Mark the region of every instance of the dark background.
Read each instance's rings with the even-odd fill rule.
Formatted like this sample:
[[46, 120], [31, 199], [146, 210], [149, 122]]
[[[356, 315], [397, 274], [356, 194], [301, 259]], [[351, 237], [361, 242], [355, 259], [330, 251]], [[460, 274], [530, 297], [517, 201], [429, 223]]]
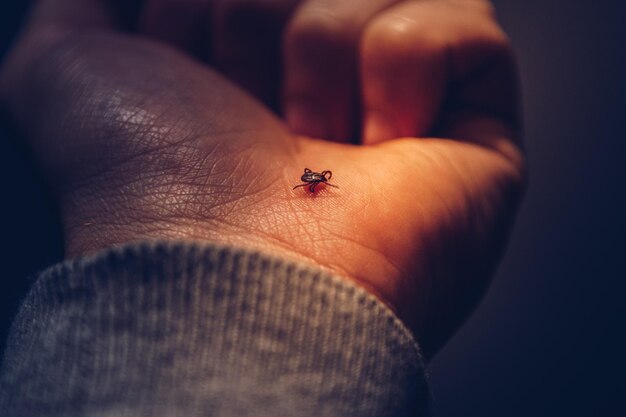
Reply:
[[[516, 47], [522, 75], [525, 102], [526, 136], [531, 175], [529, 191], [525, 200], [507, 254], [483, 303], [463, 328], [430, 365], [430, 378], [434, 399], [434, 417], [481, 416], [626, 416], [626, 264], [625, 260], [626, 168], [626, 1], [495, 0], [499, 18]], [[0, 283], [0, 336], [3, 341], [12, 315], [28, 284], [27, 276], [61, 258], [60, 234], [51, 205], [19, 141], [5, 119], [0, 128], [0, 181], [4, 195], [0, 220], [3, 274]], [[4, 0], [0, 8], [0, 52], [4, 52], [18, 26], [28, 1]]]

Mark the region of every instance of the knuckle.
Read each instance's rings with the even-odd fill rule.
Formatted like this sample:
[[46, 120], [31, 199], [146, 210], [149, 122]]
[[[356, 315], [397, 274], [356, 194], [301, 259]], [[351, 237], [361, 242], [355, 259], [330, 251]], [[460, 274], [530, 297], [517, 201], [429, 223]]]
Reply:
[[325, 55], [337, 52], [344, 52], [350, 48], [356, 41], [358, 30], [348, 20], [329, 12], [316, 11], [314, 12], [305, 12], [298, 14], [290, 24], [287, 30], [286, 39], [286, 46], [289, 50], [303, 54], [310, 55]]
[[362, 41], [362, 48], [364, 55], [370, 59], [380, 62], [388, 58], [394, 61], [415, 58], [440, 57], [451, 52], [457, 53], [463, 50], [476, 52], [481, 58], [486, 55], [509, 56], [513, 54], [509, 39], [495, 19], [481, 15], [476, 19], [465, 16], [452, 19], [445, 18], [445, 24], [437, 25], [428, 20], [420, 18], [413, 18], [400, 14], [392, 14], [373, 22], [368, 28]]
[[365, 55], [388, 56], [397, 58], [408, 57], [416, 55], [431, 55], [438, 54], [447, 48], [449, 42], [446, 34], [435, 28], [428, 27], [423, 23], [398, 14], [388, 16], [384, 19], [373, 22], [367, 31], [363, 39], [363, 47]]
[[506, 52], [510, 51], [511, 47], [509, 39], [497, 20], [495, 9], [489, 0], [472, 0], [465, 4], [467, 12], [461, 20], [457, 24], [463, 28], [462, 32], [468, 35], [461, 39], [469, 43], [482, 43], [493, 51]]
[[486, 25], [485, 30], [479, 35], [477, 35], [473, 42], [477, 49], [481, 51], [481, 56], [498, 58], [507, 60], [514, 55], [513, 48], [511, 43], [508, 37], [495, 21], [493, 21]]
[[496, 17], [496, 11], [494, 6], [490, 0], [471, 0], [473, 1], [467, 2], [467, 6], [473, 7], [478, 11], [490, 17]]
[[477, 6], [483, 13], [492, 18], [496, 18], [496, 11], [495, 6], [490, 2], [492, 1], [484, 0], [477, 0]]

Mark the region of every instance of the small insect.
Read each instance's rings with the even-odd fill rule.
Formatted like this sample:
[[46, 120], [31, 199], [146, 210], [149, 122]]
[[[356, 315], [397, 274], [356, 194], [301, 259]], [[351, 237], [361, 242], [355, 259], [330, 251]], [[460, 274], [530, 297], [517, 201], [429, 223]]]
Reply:
[[329, 170], [325, 170], [320, 173], [313, 171], [305, 167], [304, 173], [301, 177], [301, 179], [304, 183], [296, 186], [293, 188], [294, 190], [299, 187], [309, 187], [310, 192], [315, 192], [315, 188], [318, 184], [323, 183], [332, 187], [340, 188], [327, 182], [332, 178], [332, 172]]

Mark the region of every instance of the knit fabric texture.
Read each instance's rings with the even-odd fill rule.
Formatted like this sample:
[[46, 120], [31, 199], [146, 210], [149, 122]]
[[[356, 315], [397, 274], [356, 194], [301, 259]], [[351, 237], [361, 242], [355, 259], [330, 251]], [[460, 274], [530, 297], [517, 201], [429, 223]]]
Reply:
[[184, 416], [257, 416], [426, 416], [429, 398], [419, 349], [411, 333], [379, 300], [353, 283], [314, 268], [252, 251], [208, 244], [156, 242], [110, 249], [93, 256], [65, 262], [42, 272], [20, 307], [8, 340], [1, 371], [0, 416], [84, 416], [93, 417]]

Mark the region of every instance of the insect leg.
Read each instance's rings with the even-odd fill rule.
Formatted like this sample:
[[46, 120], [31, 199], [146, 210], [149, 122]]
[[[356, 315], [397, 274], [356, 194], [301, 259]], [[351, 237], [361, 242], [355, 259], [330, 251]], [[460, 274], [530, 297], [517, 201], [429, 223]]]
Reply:
[[309, 185], [308, 183], [305, 183], [298, 185], [294, 187], [293, 186], [293, 190], [294, 190], [299, 187], [304, 187]]

